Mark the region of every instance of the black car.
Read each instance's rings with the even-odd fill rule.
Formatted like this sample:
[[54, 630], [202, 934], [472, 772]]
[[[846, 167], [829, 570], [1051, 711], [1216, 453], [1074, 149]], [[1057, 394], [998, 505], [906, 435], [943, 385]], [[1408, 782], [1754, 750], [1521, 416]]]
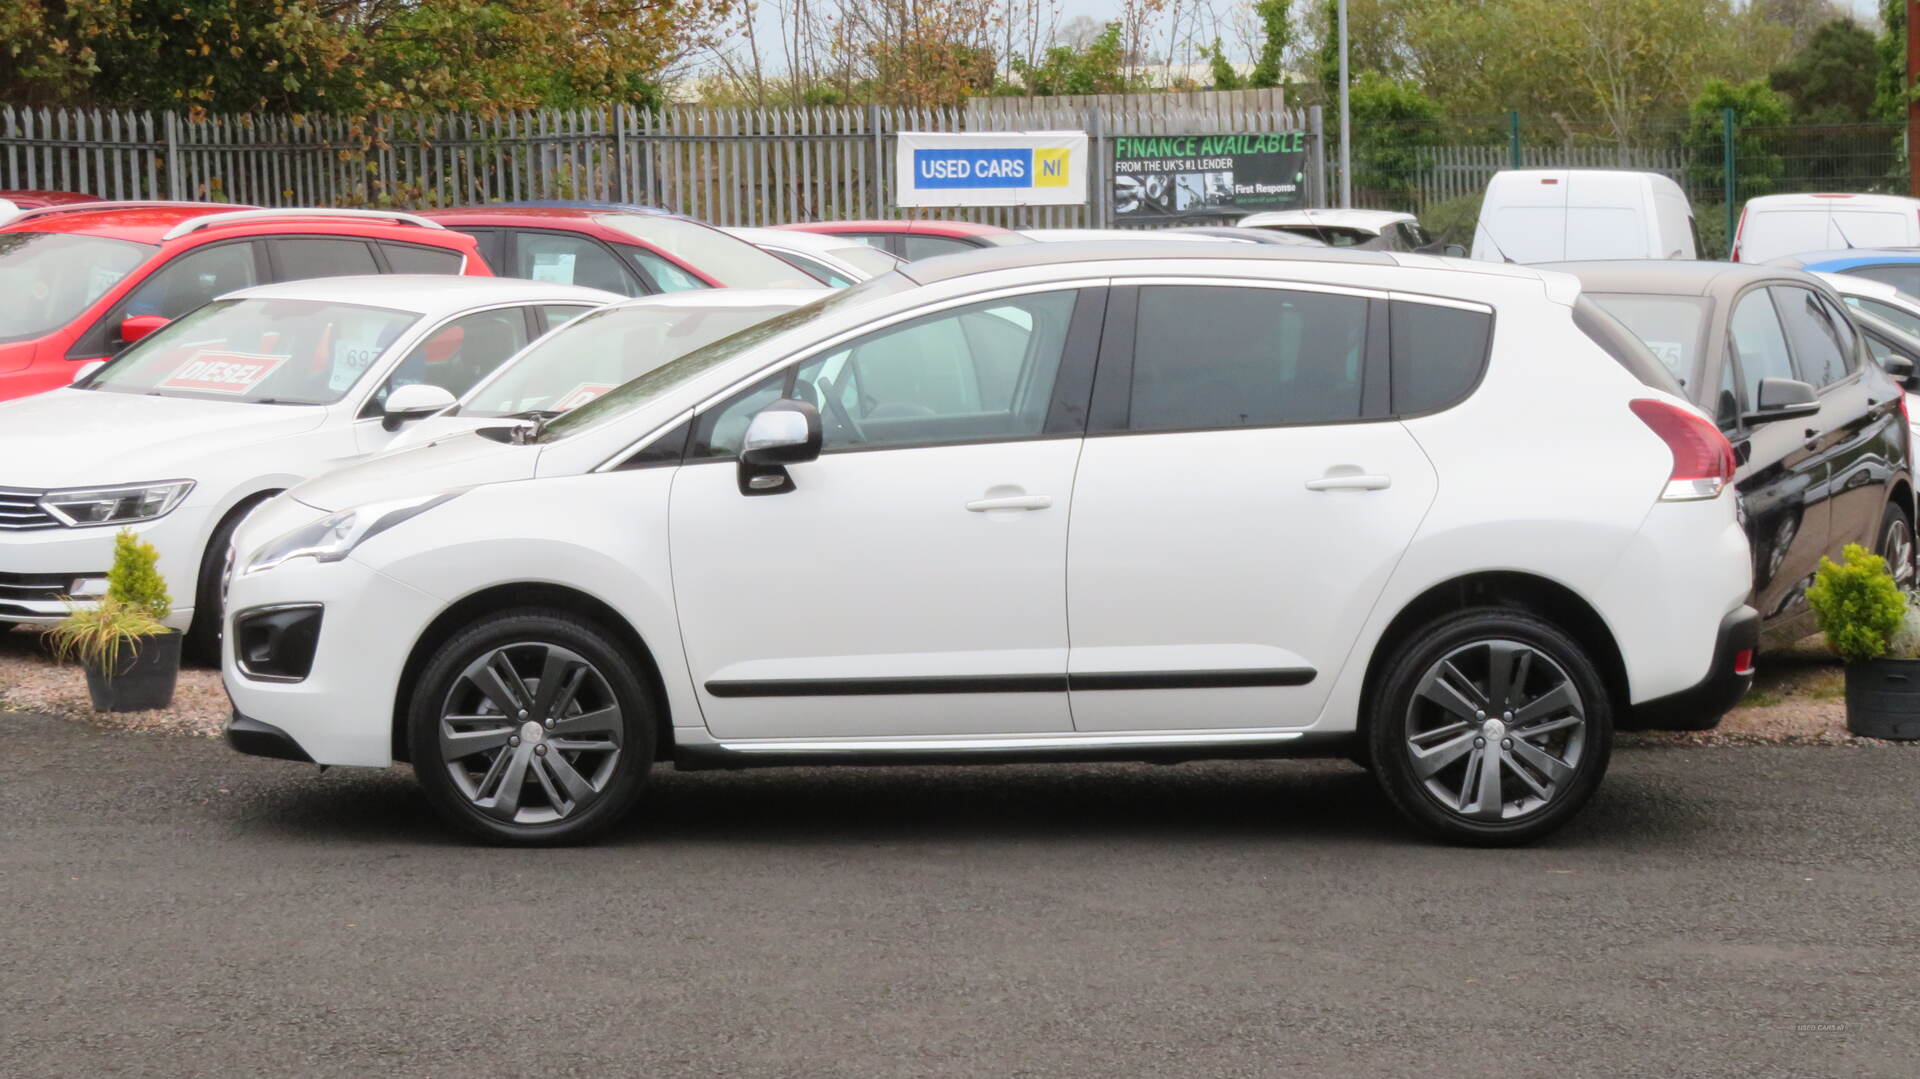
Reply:
[[1877, 364], [1862, 334], [1833, 290], [1811, 274], [1781, 267], [1697, 261], [1568, 262], [1544, 267], [1577, 275], [1587, 297], [1631, 330], [1678, 379], [1691, 399], [1714, 417], [1735, 448], [1739, 468], [1735, 478], [1754, 557], [1755, 600], [1769, 644], [1784, 644], [1814, 629], [1804, 594], [1823, 555], [1838, 559], [1845, 544], [1858, 543], [1886, 556], [1903, 586], [1914, 580], [1914, 490], [1909, 461], [1909, 431], [1901, 402], [1913, 364], [1898, 358]]

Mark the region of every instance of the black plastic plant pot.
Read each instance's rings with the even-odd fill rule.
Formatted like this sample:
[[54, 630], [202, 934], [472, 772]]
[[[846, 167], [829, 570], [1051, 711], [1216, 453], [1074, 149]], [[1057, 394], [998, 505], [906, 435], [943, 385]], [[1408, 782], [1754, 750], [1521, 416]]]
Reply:
[[1845, 668], [1845, 697], [1848, 730], [1857, 736], [1895, 740], [1920, 740], [1920, 660], [1902, 659], [1878, 659], [1847, 664]]
[[108, 672], [100, 664], [89, 662], [84, 665], [93, 708], [102, 712], [128, 712], [164, 709], [170, 706], [176, 685], [183, 635], [176, 630], [163, 635], [139, 638], [137, 648], [122, 645], [113, 671]]

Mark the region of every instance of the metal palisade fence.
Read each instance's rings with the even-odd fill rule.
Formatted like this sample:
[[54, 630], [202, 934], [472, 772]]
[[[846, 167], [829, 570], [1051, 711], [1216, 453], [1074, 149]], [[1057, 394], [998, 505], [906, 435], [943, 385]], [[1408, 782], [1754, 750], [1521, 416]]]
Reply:
[[[192, 119], [177, 113], [0, 107], [0, 189], [58, 189], [117, 199], [200, 199], [261, 205], [438, 207], [494, 201], [595, 200], [655, 205], [723, 225], [894, 216], [895, 132], [908, 131], [1085, 130], [1091, 139], [1087, 205], [938, 210], [938, 214], [1015, 227], [1096, 227], [1112, 221], [1112, 138], [1125, 135], [1306, 132], [1311, 160], [1325, 161], [1318, 110], [1288, 110], [1275, 95], [1251, 98], [1241, 95], [994, 101], [991, 108], [896, 109], [873, 106], [752, 109], [673, 107], [657, 112], [619, 106], [573, 110], [504, 110], [490, 114], [334, 116], [218, 115]], [[1321, 167], [1309, 170], [1309, 205], [1324, 201]]]

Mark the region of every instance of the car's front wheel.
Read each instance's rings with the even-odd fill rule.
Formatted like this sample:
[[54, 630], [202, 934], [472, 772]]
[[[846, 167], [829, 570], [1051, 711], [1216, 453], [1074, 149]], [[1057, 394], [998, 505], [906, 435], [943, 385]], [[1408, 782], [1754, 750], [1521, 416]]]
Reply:
[[1611, 707], [1599, 669], [1583, 647], [1558, 628], [1528, 612], [1483, 607], [1439, 619], [1404, 638], [1373, 695], [1367, 730], [1376, 776], [1393, 804], [1420, 826], [1448, 840], [1479, 845], [1510, 845], [1530, 841], [1564, 824], [1592, 795], [1606, 769], [1612, 738]]
[[654, 757], [655, 706], [618, 643], [596, 624], [559, 610], [529, 610], [505, 612], [482, 619], [441, 646], [423, 671], [413, 695], [409, 720], [409, 745], [416, 773], [438, 813], [455, 825], [492, 842], [549, 846], [586, 840], [617, 822], [637, 799]]
[[1909, 588], [1914, 584], [1916, 573], [1914, 531], [1906, 513], [1900, 506], [1890, 502], [1883, 511], [1878, 547], [1878, 551], [1886, 560], [1889, 570], [1902, 588]]

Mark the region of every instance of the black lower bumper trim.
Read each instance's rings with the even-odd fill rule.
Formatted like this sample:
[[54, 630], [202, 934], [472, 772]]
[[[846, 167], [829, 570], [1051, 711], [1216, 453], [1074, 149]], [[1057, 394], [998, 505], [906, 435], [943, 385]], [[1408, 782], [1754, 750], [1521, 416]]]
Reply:
[[276, 759], [314, 763], [310, 755], [286, 732], [272, 725], [246, 717], [235, 711], [225, 729], [225, 737], [230, 747], [240, 753]]
[[1701, 682], [1686, 690], [1638, 704], [1618, 725], [1623, 730], [1664, 730], [1699, 731], [1714, 728], [1747, 691], [1753, 679], [1751, 666], [1743, 673], [1736, 670], [1735, 659], [1740, 652], [1755, 650], [1759, 643], [1761, 619], [1753, 607], [1743, 606], [1725, 616], [1720, 626], [1709, 673]]

